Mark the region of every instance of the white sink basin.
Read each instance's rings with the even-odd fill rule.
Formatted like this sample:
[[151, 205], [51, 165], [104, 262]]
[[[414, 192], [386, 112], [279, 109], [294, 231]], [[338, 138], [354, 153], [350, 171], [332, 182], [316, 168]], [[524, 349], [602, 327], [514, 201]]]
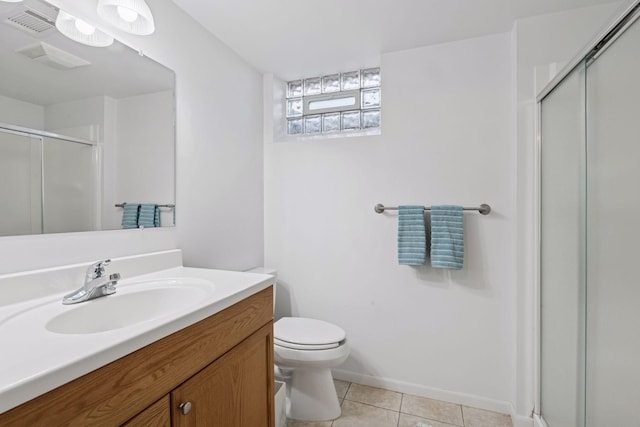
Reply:
[[175, 280], [151, 282], [143, 285], [128, 285], [133, 288], [142, 286], [146, 289], [117, 293], [74, 305], [72, 309], [59, 314], [52, 318], [46, 323], [45, 328], [52, 332], [64, 334], [87, 334], [103, 332], [121, 328], [157, 318], [188, 307], [203, 299], [212, 290], [206, 289], [191, 281], [183, 281], [179, 283]]
[[115, 294], [71, 305], [63, 305], [61, 298], [26, 310], [16, 315], [8, 322], [21, 329], [28, 328], [38, 328], [58, 334], [94, 334], [126, 328], [183, 312], [188, 312], [190, 307], [197, 305], [215, 293], [217, 287], [211, 281], [194, 277], [192, 278], [173, 278], [145, 280], [119, 284]]
[[273, 283], [273, 277], [261, 274], [183, 267], [180, 251], [172, 250], [149, 254], [137, 255], [112, 260], [111, 271], [121, 273], [126, 279], [120, 280], [115, 294], [72, 305], [62, 305], [62, 297], [81, 285], [72, 283], [83, 277], [86, 266], [74, 265], [0, 276], [0, 335], [3, 344], [0, 368], [0, 412], [4, 412], [57, 387], [215, 314], [252, 295], [265, 289]]

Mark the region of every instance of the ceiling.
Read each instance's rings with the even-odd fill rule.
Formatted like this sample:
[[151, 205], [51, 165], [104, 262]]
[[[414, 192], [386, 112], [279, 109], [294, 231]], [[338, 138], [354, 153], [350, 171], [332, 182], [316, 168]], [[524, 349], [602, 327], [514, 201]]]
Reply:
[[[173, 88], [175, 79], [172, 71], [118, 42], [107, 48], [97, 48], [86, 46], [71, 40], [61, 34], [53, 27], [40, 33], [31, 32], [10, 24], [8, 18], [13, 17], [28, 9], [54, 21], [58, 10], [40, 0], [26, 0], [20, 3], [12, 3], [0, 2], [0, 91], [1, 95], [39, 105], [47, 105], [104, 95], [117, 99], [165, 90]], [[15, 52], [41, 42], [45, 43], [84, 60], [91, 64], [71, 69], [63, 69], [53, 68], [41, 59], [33, 60]]]
[[600, 4], [615, 2], [611, 0], [321, 0], [214, 0], [173, 0], [184, 10], [251, 64], [263, 72], [271, 72], [285, 80], [379, 65], [379, 54], [395, 51], [509, 31], [516, 19]]

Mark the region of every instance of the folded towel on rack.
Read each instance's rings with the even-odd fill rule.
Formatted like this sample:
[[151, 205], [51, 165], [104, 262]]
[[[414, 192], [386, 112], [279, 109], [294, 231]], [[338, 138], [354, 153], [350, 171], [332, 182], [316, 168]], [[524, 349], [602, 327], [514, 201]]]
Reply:
[[140, 208], [140, 204], [132, 203], [125, 203], [123, 207], [123, 211], [122, 222], [121, 224], [123, 229], [129, 229], [138, 227], [138, 217]]
[[424, 265], [426, 257], [426, 230], [424, 216], [424, 206], [412, 205], [399, 206], [398, 225], [398, 263], [401, 265]]
[[159, 209], [157, 204], [140, 204], [140, 211], [138, 219], [138, 227], [152, 228], [159, 226]]
[[160, 227], [160, 209], [158, 205], [156, 205], [154, 211], [154, 226], [156, 227]]
[[464, 252], [464, 242], [463, 209], [461, 206], [442, 205], [442, 206], [431, 206], [431, 250], [430, 255], [432, 268], [445, 268], [457, 270], [463, 268]]

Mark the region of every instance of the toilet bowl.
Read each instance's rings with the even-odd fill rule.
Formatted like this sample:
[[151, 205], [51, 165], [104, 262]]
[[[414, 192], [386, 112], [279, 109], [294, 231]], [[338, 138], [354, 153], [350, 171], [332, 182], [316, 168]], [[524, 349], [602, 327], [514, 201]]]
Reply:
[[[274, 354], [275, 370], [279, 377], [286, 382], [287, 399], [286, 408], [286, 417], [302, 421], [323, 421], [337, 418], [342, 414], [334, 384], [331, 370], [344, 362], [350, 353], [344, 329], [325, 321], [300, 317], [283, 317], [274, 323]], [[248, 271], [276, 276], [276, 270], [259, 267]], [[274, 285], [274, 311], [275, 309], [275, 289]]]
[[344, 362], [350, 353], [344, 330], [333, 324], [319, 320], [306, 318], [284, 317], [274, 323], [274, 361], [280, 372], [284, 373], [288, 392], [287, 417], [303, 421], [319, 421], [330, 420], [340, 417], [341, 410], [332, 377], [331, 370]]

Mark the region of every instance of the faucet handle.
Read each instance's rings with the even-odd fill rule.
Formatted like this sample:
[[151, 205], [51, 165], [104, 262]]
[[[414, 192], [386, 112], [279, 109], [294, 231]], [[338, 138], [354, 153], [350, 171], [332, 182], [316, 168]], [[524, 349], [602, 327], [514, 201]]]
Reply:
[[111, 261], [109, 258], [105, 260], [99, 261], [91, 265], [87, 270], [87, 278], [94, 279], [102, 277], [105, 272], [105, 268], [109, 265]]

